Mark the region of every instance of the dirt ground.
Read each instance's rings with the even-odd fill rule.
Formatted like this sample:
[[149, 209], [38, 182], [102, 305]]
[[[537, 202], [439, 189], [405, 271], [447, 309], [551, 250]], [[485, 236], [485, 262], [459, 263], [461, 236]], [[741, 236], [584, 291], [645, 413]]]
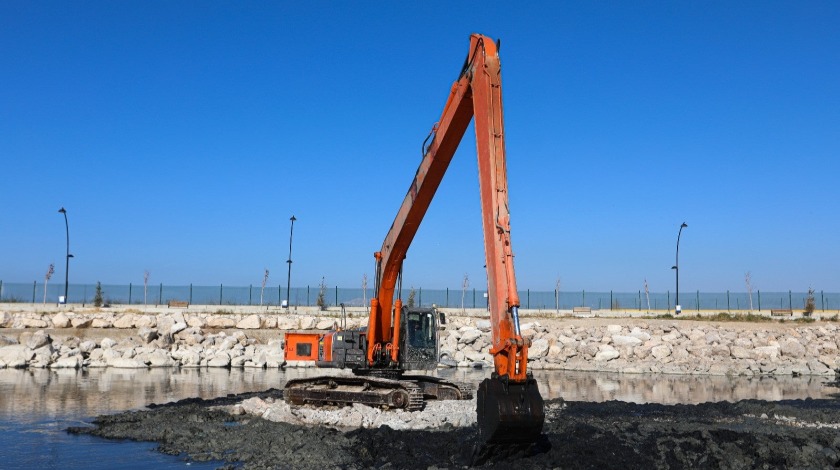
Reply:
[[98, 417], [92, 427], [75, 427], [67, 431], [115, 439], [128, 439], [158, 442], [160, 451], [197, 461], [218, 460], [224, 468], [264, 469], [381, 468], [509, 468], [512, 464], [524, 468], [600, 469], [605, 468], [710, 468], [733, 469], [758, 468], [840, 468], [840, 399], [784, 401], [780, 402], [750, 401], [681, 405], [636, 404], [612, 401], [603, 403], [546, 401], [547, 415], [542, 437], [537, 443], [523, 448], [474, 449], [475, 428], [446, 426], [437, 429], [396, 431], [390, 428], [339, 430], [328, 427], [274, 422], [246, 414], [233, 415], [225, 411], [246, 399], [282, 400], [282, 392], [273, 389], [262, 393], [252, 393], [211, 400], [190, 399], [145, 410]]

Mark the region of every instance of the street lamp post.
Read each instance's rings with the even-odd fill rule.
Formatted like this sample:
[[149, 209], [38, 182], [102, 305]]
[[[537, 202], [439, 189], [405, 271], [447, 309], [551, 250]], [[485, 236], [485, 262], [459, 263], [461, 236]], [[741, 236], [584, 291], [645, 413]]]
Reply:
[[675, 310], [675, 314], [681, 313], [681, 307], [679, 303], [679, 265], [678, 261], [679, 257], [679, 242], [681, 234], [682, 229], [687, 227], [687, 223], [683, 222], [680, 227], [678, 234], [676, 249], [676, 264], [672, 267], [676, 272], [676, 287]]
[[69, 250], [69, 225], [67, 217], [67, 213], [66, 208], [62, 207], [57, 211], [63, 214], [64, 216], [66, 231], [66, 256], [65, 279], [64, 304], [68, 303], [69, 272], [69, 261], [73, 256]]
[[287, 283], [287, 295], [285, 308], [289, 308], [290, 302], [290, 280], [292, 261], [291, 254], [292, 256], [292, 249], [293, 229], [294, 223], [296, 219], [293, 215], [290, 219], [291, 223], [290, 234], [290, 243], [289, 256], [287, 262], [288, 266]]

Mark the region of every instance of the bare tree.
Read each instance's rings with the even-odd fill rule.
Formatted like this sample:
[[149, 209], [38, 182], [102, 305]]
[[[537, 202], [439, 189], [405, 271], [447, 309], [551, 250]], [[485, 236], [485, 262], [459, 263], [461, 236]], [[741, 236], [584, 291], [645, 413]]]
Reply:
[[267, 281], [269, 277], [269, 270], [265, 267], [264, 273], [264, 277], [262, 281], [261, 287], [260, 300], [260, 306], [264, 305], [263, 304], [263, 301], [264, 291]]
[[363, 296], [363, 306], [367, 305], [366, 294], [366, 292], [368, 280], [367, 273], [363, 274], [362, 284]]
[[745, 282], [749, 300], [749, 310], [751, 314], [753, 310], [752, 290], [751, 277], [751, 273], [752, 272], [748, 271], [745, 274]]
[[465, 273], [464, 276], [462, 284], [462, 293], [461, 304], [462, 312], [466, 311], [465, 310], [465, 306], [464, 304], [465, 296], [466, 292], [469, 286], [469, 277], [467, 273]]
[[144, 306], [148, 305], [147, 304], [147, 296], [148, 282], [150, 277], [150, 273], [147, 269], [144, 272]]
[[[43, 303], [46, 304], [47, 288], [48, 281], [49, 281], [54, 273], [54, 263], [50, 263], [48, 270], [45, 275], [44, 292]], [[34, 293], [33, 296], [34, 298]]]

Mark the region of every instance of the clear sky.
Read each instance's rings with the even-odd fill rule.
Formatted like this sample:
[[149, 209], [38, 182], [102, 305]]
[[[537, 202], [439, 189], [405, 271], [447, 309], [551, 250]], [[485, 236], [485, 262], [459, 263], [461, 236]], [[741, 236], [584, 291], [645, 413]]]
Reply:
[[[500, 37], [513, 242], [519, 288], [552, 291], [559, 277], [562, 290], [637, 291], [646, 278], [652, 291], [673, 290], [676, 239], [681, 222], [688, 222], [680, 241], [680, 290], [744, 291], [744, 272], [752, 272], [753, 289], [840, 291], [840, 203], [840, 2], [772, 2], [526, 2], [374, 2], [10, 1], [0, 3], [0, 278], [6, 282], [42, 281], [51, 261], [61, 282], [64, 276], [65, 228], [59, 207], [67, 208], [71, 241], [71, 282], [141, 283], [146, 269], [152, 283], [258, 285], [268, 267], [271, 285], [285, 285], [291, 215], [295, 215], [292, 284], [361, 287], [363, 274], [373, 275], [373, 252], [379, 249], [419, 163], [421, 143], [438, 117], [466, 56], [471, 32]], [[466, 272], [475, 288], [485, 285], [474, 138], [469, 130], [410, 250], [404, 271], [405, 285], [458, 288]]]

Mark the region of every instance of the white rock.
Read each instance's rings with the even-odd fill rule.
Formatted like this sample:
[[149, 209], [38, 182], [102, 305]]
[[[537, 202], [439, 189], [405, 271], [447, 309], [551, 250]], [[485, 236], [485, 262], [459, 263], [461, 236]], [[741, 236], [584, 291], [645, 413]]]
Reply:
[[114, 340], [106, 337], [107, 338], [103, 338], [100, 342], [100, 347], [104, 349], [109, 349], [116, 345], [118, 343]]
[[603, 349], [596, 354], [594, 358], [595, 362], [604, 362], [612, 360], [617, 358], [620, 356], [620, 352], [610, 347], [606, 349]]
[[607, 333], [611, 335], [616, 335], [622, 332], [622, 326], [620, 325], [611, 324], [606, 327], [606, 329]]
[[225, 352], [221, 352], [208, 359], [207, 364], [208, 367], [228, 367], [231, 363], [231, 357]]
[[[236, 324], [236, 327], [243, 330], [254, 330], [259, 329], [262, 324], [259, 315], [248, 315], [247, 317], [243, 318], [240, 322]], [[332, 327], [332, 322], [327, 321], [330, 328]], [[326, 328], [318, 328], [321, 329], [328, 329]]]
[[631, 336], [614, 335], [612, 338], [612, 342], [614, 346], [619, 347], [627, 347], [625, 346], [633, 347], [641, 345], [643, 341], [637, 337]]
[[62, 312], [60, 312], [54, 316], [52, 320], [54, 328], [65, 328], [69, 327], [71, 323], [69, 318]]
[[115, 358], [107, 361], [109, 367], [118, 368], [124, 368], [128, 369], [135, 368], [145, 368], [147, 367], [145, 363], [136, 359], [131, 359], [125, 358], [119, 357], [121, 358]]
[[115, 321], [114, 321], [113, 325], [115, 328], [122, 329], [135, 328], [135, 320], [134, 315], [129, 313], [122, 316]]
[[546, 355], [549, 349], [549, 342], [545, 339], [538, 339], [533, 342], [530, 347], [528, 351], [529, 359], [534, 358], [540, 358]]
[[657, 359], [662, 359], [667, 357], [671, 355], [671, 349], [666, 345], [661, 345], [651, 348], [651, 354]]
[[59, 358], [51, 364], [50, 363], [50, 368], [56, 369], [63, 368], [69, 368], [78, 369], [82, 364], [82, 358], [79, 354], [71, 356], [63, 356]]

